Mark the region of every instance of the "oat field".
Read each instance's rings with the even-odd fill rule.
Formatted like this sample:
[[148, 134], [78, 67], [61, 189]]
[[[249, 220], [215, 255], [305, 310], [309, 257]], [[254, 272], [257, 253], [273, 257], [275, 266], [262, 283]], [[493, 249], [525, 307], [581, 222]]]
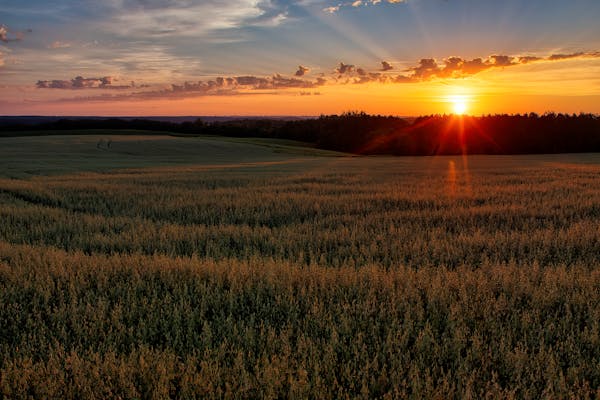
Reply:
[[283, 141], [98, 135], [0, 139], [0, 398], [128, 398], [304, 398], [587, 399], [600, 398], [600, 154], [517, 156], [427, 157], [354, 157], [312, 149]]

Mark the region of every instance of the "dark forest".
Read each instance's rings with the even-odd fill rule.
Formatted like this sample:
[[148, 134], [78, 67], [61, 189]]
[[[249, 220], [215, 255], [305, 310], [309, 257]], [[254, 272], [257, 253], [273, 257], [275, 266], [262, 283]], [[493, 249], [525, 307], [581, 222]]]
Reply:
[[443, 115], [422, 116], [411, 120], [390, 116], [371, 115], [361, 112], [350, 112], [342, 114], [291, 120], [262, 118], [235, 119], [224, 121], [205, 121], [199, 118], [194, 121], [174, 122], [145, 119], [125, 119], [117, 118], [95, 119], [73, 119], [67, 118], [38, 123], [25, 123], [3, 124], [0, 128], [0, 136], [60, 134], [71, 130], [84, 135], [86, 130], [99, 129], [145, 131], [185, 135], [211, 135], [235, 137], [254, 137], [288, 139], [310, 143], [319, 148], [365, 155], [385, 154], [390, 155], [407, 155], [514, 154], [600, 152], [600, 117], [593, 114], [565, 114], [547, 113], [542, 115], [534, 114], [471, 116]]

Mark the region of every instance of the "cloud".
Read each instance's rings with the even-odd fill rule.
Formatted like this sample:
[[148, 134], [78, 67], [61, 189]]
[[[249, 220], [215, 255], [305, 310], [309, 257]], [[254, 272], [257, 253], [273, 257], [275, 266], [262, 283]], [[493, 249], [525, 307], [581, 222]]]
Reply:
[[295, 76], [300, 77], [304, 76], [306, 73], [310, 71], [310, 69], [301, 65], [300, 65], [295, 73]]
[[336, 68], [336, 72], [341, 75], [348, 73], [350, 73], [354, 71], [355, 67], [354, 65], [346, 64], [345, 64], [342, 62], [340, 62], [339, 67]]
[[323, 8], [323, 11], [328, 13], [333, 14], [340, 10], [340, 6], [331, 6], [329, 7]]
[[114, 77], [108, 76], [97, 78], [85, 78], [81, 76], [78, 76], [70, 80], [39, 80], [36, 84], [37, 89], [67, 89], [71, 90], [86, 89], [128, 89], [136, 86], [132, 81], [132, 85], [113, 85]]
[[0, 25], [0, 41], [6, 43], [19, 41], [23, 39], [26, 33], [31, 33], [32, 31], [30, 29], [25, 32], [19, 31], [15, 32], [10, 30], [9, 29], [8, 27], [4, 25]]
[[600, 52], [578, 52], [569, 54], [557, 54], [551, 55], [545, 58], [536, 56], [524, 56], [492, 55], [485, 59], [481, 58], [477, 58], [470, 60], [464, 59], [460, 57], [450, 57], [439, 63], [434, 59], [430, 58], [420, 60], [417, 66], [410, 67], [408, 78], [414, 81], [418, 81], [429, 80], [435, 78], [461, 78], [479, 73], [486, 70], [494, 68], [503, 68], [545, 61], [550, 62], [581, 58], [600, 58]]
[[509, 56], [503, 55], [493, 55], [489, 57], [489, 62], [493, 64], [494, 66], [499, 67], [504, 67], [516, 65], [518, 63], [514, 62], [514, 58]]
[[412, 77], [418, 79], [428, 79], [434, 76], [437, 76], [440, 71], [440, 68], [435, 60], [436, 59], [429, 58], [427, 59], [421, 59], [418, 66], [409, 69], [412, 73]]
[[5, 43], [9, 41], [8, 36], [8, 30], [4, 25], [0, 25], [0, 41], [5, 42]]
[[587, 54], [582, 52], [576, 52], [578, 53], [566, 54], [554, 54], [548, 57], [548, 60], [553, 61], [565, 60], [575, 58], [579, 58]]
[[[375, 6], [384, 3], [382, 0], [353, 0], [349, 1], [343, 2], [335, 6], [329, 6], [322, 9], [324, 12], [328, 13], [333, 14], [337, 12], [342, 8], [348, 7], [357, 8], [367, 6]], [[393, 4], [397, 4], [406, 3], [408, 0], [386, 0], [385, 3]]]
[[385, 61], [381, 61], [382, 67], [381, 71], [388, 71], [393, 69], [394, 68], [389, 62]]
[[289, 2], [274, 0], [265, 1], [253, 0], [231, 0], [227, 1], [211, 0], [198, 1], [182, 0], [116, 0], [111, 2], [111, 11], [114, 16], [103, 28], [124, 37], [146, 39], [150, 37], [195, 37], [199, 35], [206, 36], [210, 33], [218, 34], [227, 31], [235, 31], [245, 27], [260, 26], [277, 26], [287, 19], [290, 13]]
[[[132, 90], [125, 93], [111, 94], [61, 99], [61, 101], [116, 101], [120, 100], [170, 98], [186, 98], [208, 96], [243, 95], [265, 93], [265, 91], [276, 91], [288, 89], [302, 89], [301, 92], [307, 92], [311, 89], [317, 88], [327, 84], [328, 80], [323, 77], [319, 77], [314, 80], [301, 79], [296, 77], [289, 77], [276, 74], [266, 77], [250, 75], [244, 75], [229, 77], [220, 77], [210, 80], [201, 80], [194, 82], [187, 81], [180, 84], [171, 84], [161, 89], [150, 89], [146, 86], [137, 86], [132, 82], [131, 86], [119, 86], [119, 88]], [[99, 78], [86, 78], [78, 77], [71, 80], [38, 81], [37, 87], [44, 89], [102, 89], [118, 88], [112, 84], [111, 77]], [[321, 93], [312, 91], [313, 96]]]
[[542, 60], [542, 58], [535, 56], [522, 56], [518, 58], [518, 63], [522, 64], [526, 64]]
[[[483, 58], [466, 59], [456, 56], [449, 57], [438, 62], [435, 58], [422, 58], [415, 66], [405, 69], [405, 73], [399, 74], [388, 73], [392, 66], [386, 61], [381, 62], [382, 67], [377, 72], [341, 62], [330, 74], [320, 74], [314, 79], [303, 78], [309, 69], [301, 65], [293, 76], [285, 76], [277, 73], [270, 76], [242, 75], [194, 81], [187, 81], [158, 88], [145, 85], [137, 85], [133, 82], [129, 85], [114, 85], [115, 79], [109, 76], [98, 78], [86, 78], [79, 76], [70, 80], [37, 81], [36, 86], [41, 89], [68, 89], [72, 90], [91, 89], [130, 89], [122, 92], [77, 98], [81, 100], [98, 101], [111, 101], [129, 99], [184, 98], [205, 96], [244, 95], [263, 93], [275, 93], [280, 90], [300, 89], [300, 93], [308, 93], [317, 88], [327, 85], [364, 84], [371, 82], [384, 83], [415, 83], [438, 79], [455, 79], [474, 75], [483, 71], [496, 68], [500, 69], [539, 62], [559, 62], [563, 60], [579, 58], [600, 58], [600, 52], [579, 53], [552, 55], [546, 57], [532, 56], [513, 56], [496, 54]], [[76, 101], [72, 97], [63, 101]]]
[[51, 49], [56, 49], [67, 48], [71, 47], [71, 43], [59, 41], [55, 41], [49, 45], [48, 48]]

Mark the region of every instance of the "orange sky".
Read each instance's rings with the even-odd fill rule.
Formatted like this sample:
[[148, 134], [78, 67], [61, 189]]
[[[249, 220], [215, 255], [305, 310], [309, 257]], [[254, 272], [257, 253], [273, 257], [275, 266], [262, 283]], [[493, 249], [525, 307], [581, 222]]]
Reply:
[[[543, 65], [527, 65], [488, 71], [460, 79], [434, 79], [426, 82], [398, 83], [332, 84], [305, 90], [292, 89], [264, 90], [247, 89], [232, 95], [217, 95], [173, 97], [142, 99], [121, 99], [113, 101], [96, 100], [80, 101], [60, 101], [39, 99], [29, 102], [26, 109], [30, 114], [71, 115], [296, 115], [314, 115], [340, 113], [347, 111], [364, 111], [368, 113], [411, 116], [415, 115], [452, 113], [457, 98], [465, 102], [467, 114], [549, 112], [577, 113], [581, 112], [600, 113], [600, 79], [594, 80], [596, 75], [600, 77], [600, 59], [563, 61], [558, 65], [554, 62]], [[17, 106], [14, 113], [21, 111], [23, 107]]]
[[232, 0], [226, 3], [210, 0], [173, 0], [86, 2], [75, 0], [56, 0], [57, 7], [48, 7], [45, 0], [3, 0], [0, 10], [0, 115], [99, 115], [112, 116], [183, 115], [315, 115], [354, 111], [405, 116], [452, 113], [457, 100], [464, 103], [465, 112], [473, 115], [529, 112], [600, 113], [600, 1], [582, 0], [574, 3], [542, 0], [450, 0], [369, 0], [332, 2], [325, 0]]

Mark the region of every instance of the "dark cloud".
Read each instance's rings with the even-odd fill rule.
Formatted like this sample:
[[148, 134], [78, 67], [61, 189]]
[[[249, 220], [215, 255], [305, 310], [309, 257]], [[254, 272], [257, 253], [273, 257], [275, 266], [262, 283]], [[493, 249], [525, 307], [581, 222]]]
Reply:
[[518, 57], [518, 63], [522, 64], [526, 64], [542, 60], [544, 59], [539, 57], [533, 56], [520, 56], [522, 57]]
[[503, 55], [493, 55], [489, 57], [489, 62], [494, 65], [492, 66], [499, 67], [506, 67], [516, 65], [518, 64], [514, 62], [514, 58], [509, 56]]
[[132, 85], [113, 85], [114, 77], [108, 76], [97, 78], [85, 78], [81, 76], [78, 76], [70, 80], [40, 80], [36, 83], [36, 87], [42, 89], [71, 89], [75, 90], [82, 89], [126, 89], [134, 87], [135, 84], [132, 81]]
[[308, 71], [309, 73], [310, 69], [301, 65], [300, 65], [295, 73], [295, 76], [299, 77], [304, 76]]
[[345, 64], [342, 62], [341, 61], [338, 68], [336, 68], [336, 72], [341, 75], [348, 73], [350, 73], [354, 71], [355, 67], [354, 65], [346, 64]]
[[[319, 77], [314, 80], [301, 79], [296, 77], [289, 77], [276, 74], [269, 77], [262, 77], [250, 75], [244, 75], [232, 77], [219, 77], [212, 80], [204, 80], [193, 82], [185, 82], [181, 84], [172, 84], [167, 88], [159, 90], [151, 90], [137, 91], [113, 95], [107, 95], [82, 97], [75, 99], [63, 99], [63, 101], [73, 101], [77, 100], [98, 101], [137, 99], [170, 98], [180, 98], [204, 96], [245, 95], [267, 91], [274, 91], [288, 89], [302, 89], [302, 92], [307, 93], [309, 89], [317, 88], [326, 84], [328, 80], [323, 77]], [[91, 84], [87, 83], [88, 79], [79, 77], [69, 81], [38, 81], [37, 86], [41, 88], [51, 88], [72, 89], [81, 88]], [[108, 77], [101, 81], [98, 85], [110, 85], [111, 81]], [[128, 88], [142, 88], [145, 86], [137, 86], [132, 85]], [[311, 94], [318, 95], [317, 91]]]
[[239, 76], [234, 78], [237, 85], [244, 86], [252, 86], [258, 89], [266, 87], [269, 83], [269, 79], [267, 78], [252, 76]]
[[388, 71], [393, 69], [393, 67], [389, 62], [385, 61], [381, 61], [382, 66], [381, 70], [384, 71]]
[[548, 57], [548, 60], [552, 61], [567, 60], [565, 59], [579, 58], [585, 55], [587, 53], [580, 52], [576, 52], [578, 53], [566, 54], [554, 54]]
[[412, 78], [425, 80], [433, 77], [438, 75], [440, 71], [440, 68], [437, 63], [434, 59], [428, 58], [430, 59], [421, 59], [418, 66], [409, 69], [412, 73]]

